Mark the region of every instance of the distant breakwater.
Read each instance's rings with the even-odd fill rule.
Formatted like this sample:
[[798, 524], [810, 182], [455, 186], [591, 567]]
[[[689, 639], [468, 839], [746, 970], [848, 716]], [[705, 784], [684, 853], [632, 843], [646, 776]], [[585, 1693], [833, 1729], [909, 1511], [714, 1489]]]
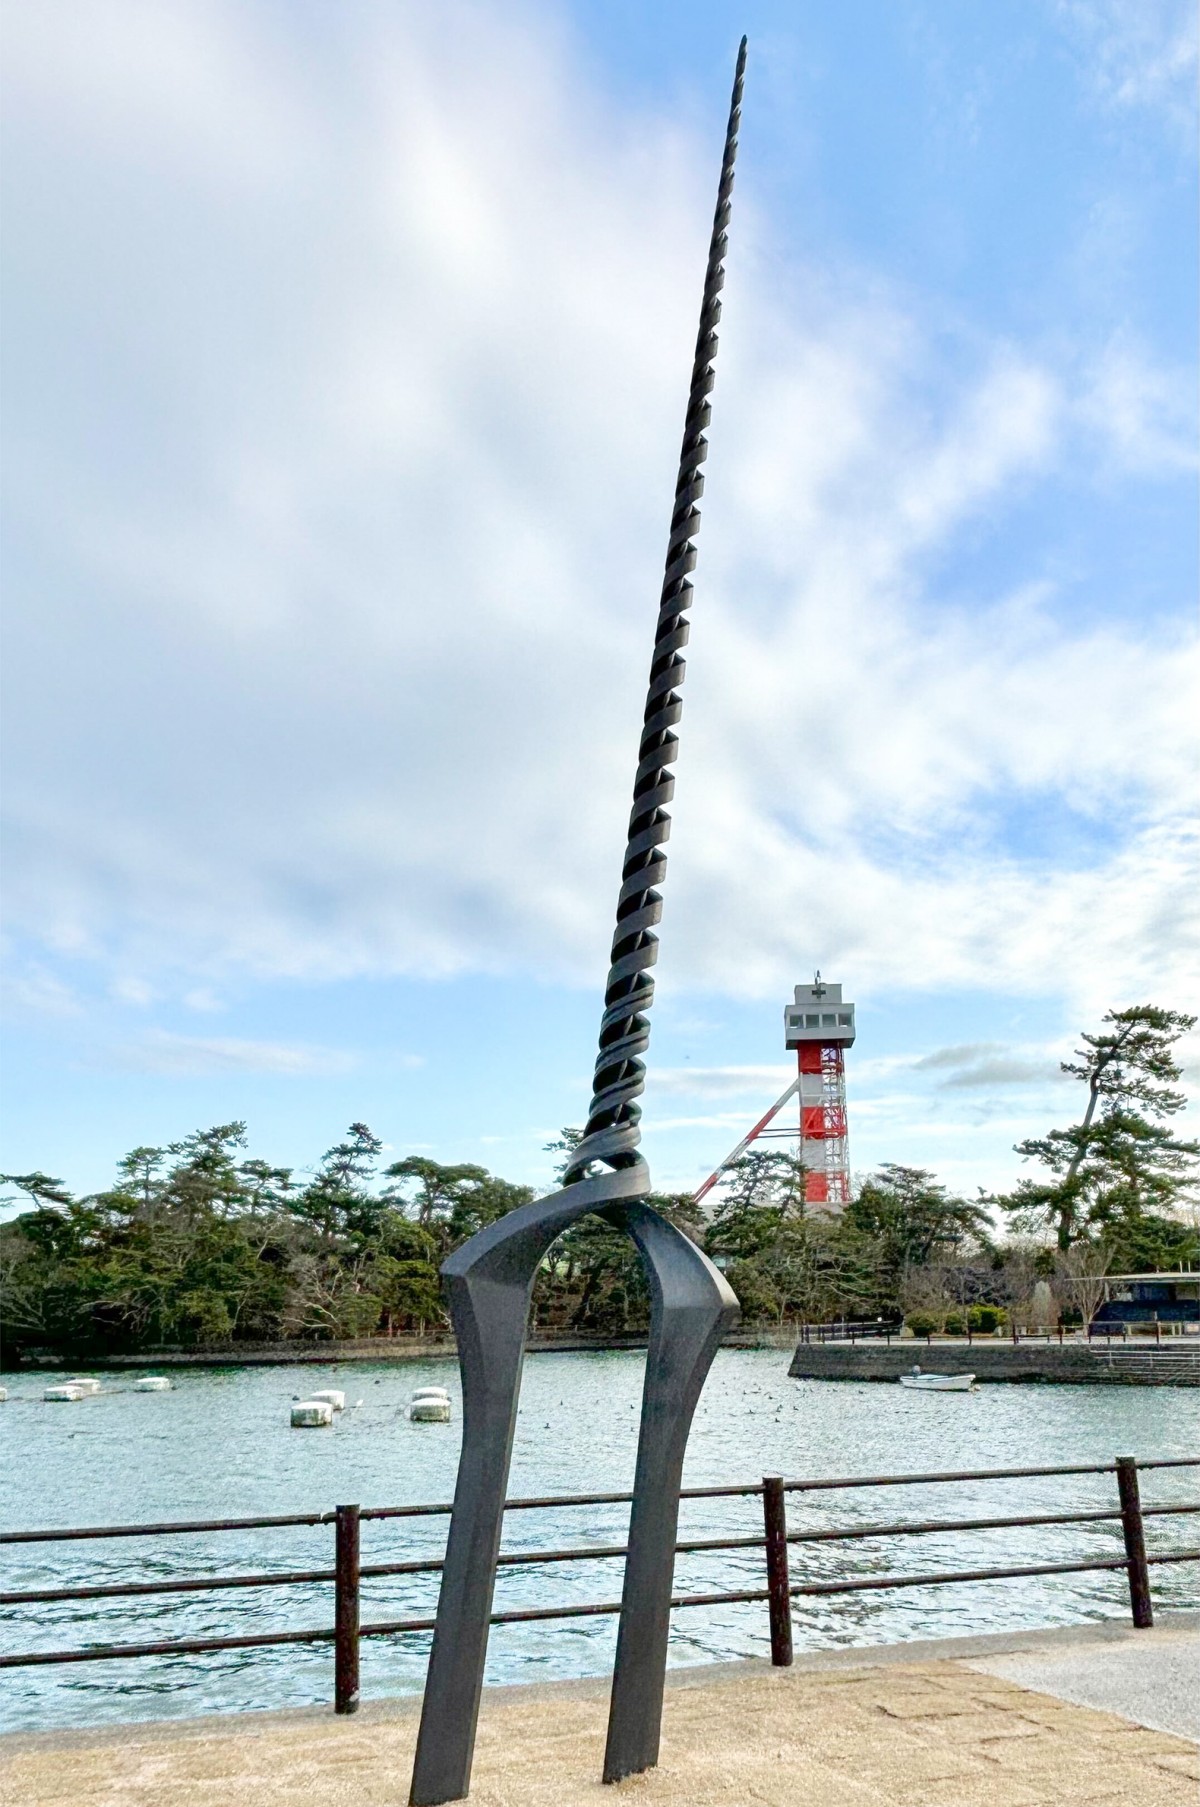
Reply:
[[856, 1381], [893, 1381], [919, 1364], [923, 1372], [945, 1374], [973, 1373], [981, 1381], [1200, 1386], [1200, 1348], [1172, 1346], [1172, 1342], [1145, 1345], [1069, 1344], [1023, 1342], [1016, 1346], [1000, 1342], [926, 1343], [907, 1339], [889, 1346], [858, 1344], [799, 1344], [788, 1371], [792, 1378]]

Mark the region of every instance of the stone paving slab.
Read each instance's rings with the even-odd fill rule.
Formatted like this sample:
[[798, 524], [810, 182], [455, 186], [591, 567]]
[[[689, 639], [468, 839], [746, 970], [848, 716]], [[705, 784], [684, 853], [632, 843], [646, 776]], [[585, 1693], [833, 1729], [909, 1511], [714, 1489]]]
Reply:
[[1164, 1627], [1147, 1636], [1132, 1631], [1118, 1641], [1105, 1645], [1071, 1643], [984, 1657], [973, 1660], [972, 1667], [1077, 1704], [1120, 1714], [1143, 1726], [1200, 1741], [1200, 1637], [1194, 1629]]
[[[475, 1807], [734, 1807], [1110, 1807], [1195, 1807], [1200, 1749], [1184, 1737], [1038, 1692], [961, 1657], [905, 1663], [895, 1650], [881, 1663], [848, 1652], [832, 1667], [778, 1671], [752, 1663], [676, 1675], [667, 1693], [659, 1768], [608, 1789], [600, 1781], [607, 1709], [606, 1682], [489, 1691], [481, 1715], [472, 1797]], [[352, 1719], [310, 1711], [119, 1727], [93, 1733], [14, 1735], [0, 1742], [5, 1803], [41, 1807], [405, 1807], [417, 1719], [410, 1701], [373, 1703]]]

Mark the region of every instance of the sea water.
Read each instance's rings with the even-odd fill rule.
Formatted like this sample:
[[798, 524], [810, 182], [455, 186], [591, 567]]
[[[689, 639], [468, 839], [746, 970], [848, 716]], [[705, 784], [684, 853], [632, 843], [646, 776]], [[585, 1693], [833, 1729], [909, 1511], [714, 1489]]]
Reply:
[[[135, 1393], [132, 1373], [108, 1373], [100, 1395], [71, 1404], [43, 1403], [44, 1376], [14, 1375], [0, 1415], [4, 1452], [0, 1523], [14, 1529], [323, 1512], [344, 1501], [377, 1506], [451, 1500], [462, 1428], [457, 1369], [453, 1360], [413, 1362], [174, 1369], [171, 1393]], [[771, 1472], [803, 1478], [1110, 1462], [1114, 1456], [1200, 1456], [1200, 1389], [992, 1384], [966, 1395], [913, 1393], [893, 1384], [789, 1380], [786, 1350], [722, 1350], [716, 1358], [691, 1431], [684, 1485], [747, 1484]], [[315, 1645], [16, 1669], [5, 1678], [3, 1725], [34, 1728], [329, 1702], [332, 1692], [332, 1646]], [[626, 1490], [632, 1485], [643, 1358], [637, 1351], [533, 1354], [526, 1362], [509, 1497]], [[1004, 1631], [1128, 1615], [1126, 1579], [1120, 1570], [807, 1598], [793, 1602], [796, 1649]], [[0, 1638], [6, 1651], [225, 1636], [332, 1624], [333, 1584], [0, 1608]], [[333, 1567], [331, 1526], [6, 1546], [5, 1591]], [[792, 1582], [1078, 1560], [1123, 1554], [1119, 1521], [791, 1546]], [[1116, 1508], [1111, 1474], [789, 1494], [790, 1530]], [[598, 1673], [611, 1666], [616, 1619], [589, 1618], [493, 1628], [487, 1680], [530, 1681]], [[766, 1606], [747, 1604], [675, 1611], [669, 1657], [674, 1665], [767, 1653]], [[501, 1569], [495, 1609], [619, 1599], [622, 1563], [613, 1559]], [[508, 1514], [505, 1550], [622, 1544], [628, 1508], [592, 1505]], [[366, 1699], [420, 1689], [430, 1638], [422, 1632], [362, 1641], [362, 1690]], [[762, 1588], [763, 1553], [759, 1549], [679, 1556], [677, 1594]], [[364, 1522], [363, 1565], [440, 1556], [446, 1517]], [[432, 1615], [437, 1575], [365, 1579], [362, 1623]], [[683, 1502], [680, 1538], [760, 1532], [759, 1498]], [[290, 1403], [328, 1385], [345, 1389], [348, 1405], [330, 1430], [291, 1430]], [[1142, 1476], [1145, 1505], [1200, 1501], [1200, 1469], [1167, 1469]], [[1162, 1609], [1195, 1603], [1198, 1567], [1165, 1565], [1152, 1570], [1155, 1600]], [[1200, 1516], [1149, 1517], [1146, 1537], [1152, 1552], [1200, 1545]], [[414, 1389], [445, 1384], [454, 1401], [451, 1424], [415, 1424], [406, 1415]]]

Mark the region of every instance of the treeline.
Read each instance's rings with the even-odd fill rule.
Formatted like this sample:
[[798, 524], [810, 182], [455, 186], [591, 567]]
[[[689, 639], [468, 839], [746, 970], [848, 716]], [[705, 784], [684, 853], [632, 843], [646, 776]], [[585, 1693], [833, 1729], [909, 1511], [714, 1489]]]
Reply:
[[[448, 1165], [415, 1155], [380, 1169], [380, 1143], [364, 1124], [354, 1124], [309, 1180], [246, 1155], [246, 1125], [234, 1122], [198, 1133], [165, 1149], [140, 1147], [125, 1156], [111, 1189], [77, 1200], [44, 1174], [16, 1176], [34, 1206], [0, 1230], [3, 1323], [8, 1343], [82, 1354], [300, 1339], [332, 1340], [429, 1332], [447, 1323], [437, 1271], [446, 1254], [479, 1229], [535, 1194], [471, 1164]], [[839, 1217], [805, 1211], [802, 1167], [790, 1155], [766, 1152], [739, 1161], [712, 1218], [706, 1221], [691, 1195], [653, 1195], [649, 1202], [722, 1263], [750, 1321], [899, 1314], [910, 1277], [983, 1247], [988, 1221], [981, 1208], [951, 1197], [928, 1173], [897, 1167], [883, 1169]], [[587, 1217], [564, 1234], [547, 1256], [534, 1285], [533, 1320], [538, 1329], [615, 1334], [636, 1332], [648, 1322], [649, 1300], [641, 1264], [629, 1239], [599, 1218]], [[579, 1133], [567, 1129], [554, 1147], [568, 1153]]]
[[[308, 1178], [248, 1156], [245, 1124], [218, 1125], [165, 1148], [137, 1147], [120, 1162], [113, 1187], [78, 1199], [43, 1172], [3, 1176], [29, 1206], [0, 1229], [0, 1313], [9, 1361], [32, 1348], [73, 1355], [430, 1333], [447, 1323], [437, 1270], [449, 1251], [535, 1193], [473, 1164], [443, 1164], [415, 1154], [381, 1167], [381, 1144], [365, 1125], [355, 1123]], [[1200, 1263], [1200, 1238], [1185, 1209], [1200, 1147], [1172, 1136], [1168, 1120], [1183, 1105], [1171, 1046], [1194, 1020], [1147, 1006], [1110, 1014], [1068, 1069], [1088, 1087], [1082, 1123], [1019, 1147], [1048, 1177], [1023, 1183], [1008, 1197], [956, 1198], [926, 1170], [885, 1164], [838, 1215], [805, 1207], [803, 1167], [785, 1152], [752, 1153], [732, 1167], [710, 1216], [687, 1194], [652, 1195], [649, 1201], [724, 1267], [749, 1323], [902, 1317], [917, 1312], [966, 1321], [967, 1313], [1018, 1311], [1040, 1278], [1049, 1278], [1067, 1309], [1090, 1310], [1099, 1273]], [[621, 1335], [645, 1328], [650, 1304], [642, 1268], [630, 1241], [599, 1218], [573, 1225], [546, 1256], [533, 1287], [533, 1322], [539, 1330]], [[568, 1128], [549, 1148], [568, 1157], [580, 1133]]]

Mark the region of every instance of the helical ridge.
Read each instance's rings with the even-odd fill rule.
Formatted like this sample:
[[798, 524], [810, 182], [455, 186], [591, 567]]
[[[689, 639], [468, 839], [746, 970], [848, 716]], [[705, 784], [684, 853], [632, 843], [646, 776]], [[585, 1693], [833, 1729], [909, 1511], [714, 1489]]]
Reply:
[[588, 1121], [564, 1178], [567, 1185], [583, 1177], [594, 1160], [616, 1169], [646, 1164], [639, 1153], [641, 1108], [636, 1101], [643, 1091], [654, 982], [650, 972], [657, 959], [658, 939], [651, 926], [659, 921], [670, 817], [665, 807], [674, 793], [673, 765], [678, 753], [677, 725], [682, 715], [682, 687], [693, 588], [688, 576], [698, 562], [694, 539], [700, 525], [699, 501], [708, 446], [703, 430], [709, 425], [720, 314], [746, 56], [746, 38], [742, 39], [738, 54], [706, 273], [639, 755]]

